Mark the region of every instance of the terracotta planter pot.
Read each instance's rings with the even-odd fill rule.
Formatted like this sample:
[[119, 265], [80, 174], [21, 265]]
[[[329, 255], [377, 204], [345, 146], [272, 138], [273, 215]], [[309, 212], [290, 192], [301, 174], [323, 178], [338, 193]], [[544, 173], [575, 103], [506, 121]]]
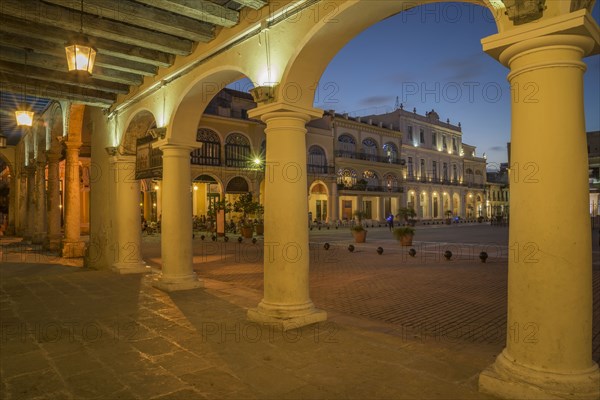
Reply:
[[251, 227], [241, 227], [241, 235], [245, 238], [252, 238], [253, 236], [253, 228]]
[[405, 235], [400, 238], [399, 241], [402, 247], [403, 246], [412, 246], [413, 236], [414, 235]]
[[367, 231], [368, 230], [365, 230], [361, 231], [352, 231], [352, 234], [356, 243], [363, 243], [366, 241]]
[[264, 225], [262, 224], [259, 224], [255, 225], [256, 234], [259, 235], [263, 235], [264, 233]]

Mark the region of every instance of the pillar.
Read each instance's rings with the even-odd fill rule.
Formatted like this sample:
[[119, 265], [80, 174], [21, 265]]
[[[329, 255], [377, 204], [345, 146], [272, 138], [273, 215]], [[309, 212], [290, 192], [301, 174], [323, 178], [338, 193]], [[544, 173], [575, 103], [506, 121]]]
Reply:
[[380, 196], [377, 198], [378, 200], [377, 204], [378, 202], [377, 220], [378, 222], [382, 222], [385, 221], [387, 216], [384, 215], [384, 196]]
[[306, 154], [306, 131], [305, 124], [312, 118], [319, 118], [323, 112], [315, 109], [306, 109], [292, 105], [274, 103], [260, 106], [248, 112], [252, 118], [259, 118], [266, 123], [265, 131], [268, 144], [266, 153], [264, 235], [264, 296], [257, 308], [248, 310], [248, 318], [253, 321], [277, 324], [284, 329], [290, 329], [326, 320], [326, 313], [315, 308], [309, 296], [309, 256], [307, 216], [308, 212], [307, 195]]
[[330, 186], [328, 206], [328, 223], [337, 223], [339, 216], [339, 198], [338, 193], [337, 182], [333, 182]]
[[22, 167], [18, 175], [18, 182], [17, 184], [19, 193], [18, 194], [18, 199], [17, 206], [18, 208], [16, 224], [16, 235], [21, 236], [25, 239], [27, 232], [27, 172], [26, 167]]
[[143, 192], [143, 215], [146, 221], [150, 222], [152, 219], [152, 205], [153, 205], [151, 193], [152, 189], [151, 187], [148, 187], [146, 191]]
[[192, 217], [191, 184], [190, 153], [194, 148], [184, 145], [166, 143], [160, 147], [163, 153], [162, 210], [161, 232], [162, 236], [161, 244], [162, 264], [162, 271], [158, 278], [153, 282], [153, 286], [166, 291], [186, 290], [201, 287], [202, 285], [193, 269], [192, 228]]
[[162, 181], [159, 181], [155, 183], [156, 187], [155, 191], [156, 189], [156, 202], [157, 206], [156, 209], [156, 213], [157, 221], [161, 221], [162, 207]]
[[16, 208], [17, 202], [17, 189], [19, 181], [15, 175], [13, 170], [11, 170], [10, 186], [9, 199], [9, 204], [8, 227], [6, 233], [9, 235], [16, 235], [16, 224], [17, 212]]
[[32, 240], [33, 243], [38, 244], [42, 244], [46, 242], [47, 228], [47, 220], [46, 218], [47, 214], [46, 191], [45, 167], [46, 165], [44, 154], [38, 152], [38, 158], [35, 163], [35, 190], [34, 197], [35, 201], [34, 216], [34, 230]]
[[25, 167], [26, 171], [26, 180], [25, 203], [25, 221], [24, 240], [28, 241], [32, 241], [34, 235], [35, 229], [35, 172], [36, 168], [32, 160], [31, 163]]
[[121, 274], [144, 273], [151, 271], [142, 260], [141, 251], [141, 221], [139, 209], [140, 182], [134, 178], [135, 174], [135, 156], [127, 155], [118, 155], [110, 158], [110, 169], [112, 174], [113, 194], [114, 204], [119, 206], [111, 208], [114, 231], [114, 262], [112, 266], [113, 270]]
[[49, 250], [54, 251], [58, 251], [60, 248], [61, 236], [61, 219], [60, 196], [60, 177], [59, 166], [60, 154], [49, 153], [47, 157], [48, 161], [48, 190], [47, 194], [48, 204], [48, 232], [46, 245]]
[[65, 205], [64, 238], [62, 244], [62, 256], [68, 258], [83, 257], [84, 253], [85, 244], [80, 237], [80, 188], [79, 165], [79, 153], [82, 142], [65, 141], [66, 149], [65, 178], [65, 189], [64, 187]]
[[[509, 231], [508, 312], [506, 346], [493, 365], [481, 373], [479, 381], [480, 390], [504, 398], [536, 399], [543, 398], [600, 399], [600, 372], [592, 357], [592, 273], [591, 234], [589, 223], [587, 152], [583, 100], [583, 76], [586, 66], [581, 59], [599, 46], [591, 37], [599, 37], [599, 28], [592, 19], [589, 23], [583, 18], [568, 18], [572, 15], [560, 17], [561, 24], [543, 23], [532, 24], [533, 28], [511, 36], [500, 34], [483, 40], [484, 48], [511, 69], [508, 78], [513, 90], [512, 107], [511, 168], [511, 220]], [[549, 34], [552, 29], [578, 29], [581, 35]], [[525, 90], [534, 85], [535, 93]]]

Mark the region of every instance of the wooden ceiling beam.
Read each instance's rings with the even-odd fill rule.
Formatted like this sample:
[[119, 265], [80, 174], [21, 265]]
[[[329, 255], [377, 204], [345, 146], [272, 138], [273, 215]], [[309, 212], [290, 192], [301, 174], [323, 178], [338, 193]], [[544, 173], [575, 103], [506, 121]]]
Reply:
[[[3, 73], [0, 76], [0, 91], [4, 92], [13, 93], [17, 99], [24, 93], [30, 96], [41, 98], [56, 100], [68, 100], [83, 104], [107, 108], [115, 102], [116, 96], [110, 93], [83, 88], [71, 85], [64, 85], [38, 80], [31, 80], [21, 77]], [[25, 82], [27, 82], [26, 92], [24, 92], [25, 86]]]
[[205, 0], [136, 0], [136, 2], [178, 14], [201, 21], [225, 27], [231, 27], [238, 23], [239, 19], [239, 12]]
[[[140, 75], [128, 73], [97, 65], [94, 65], [93, 78], [127, 85], [140, 85], [143, 81], [143, 77]], [[66, 59], [61, 53], [60, 57], [36, 53], [36, 48], [33, 52], [28, 54], [27, 59], [28, 66], [35, 66], [55, 71], [63, 72], [67, 72]], [[24, 52], [22, 50], [0, 45], [0, 60], [11, 62], [24, 65]], [[0, 44], [2, 43], [0, 34]]]
[[[122, 59], [145, 64], [149, 64], [156, 67], [170, 67], [174, 61], [174, 56], [167, 53], [149, 49], [138, 46], [134, 46], [120, 42], [97, 37], [94, 44], [98, 51], [98, 56], [103, 55], [107, 55]], [[0, 32], [5, 32], [25, 36], [32, 39], [49, 41], [64, 46], [68, 39], [74, 32], [55, 27], [50, 28], [31, 21], [27, 21], [10, 16], [6, 14], [0, 14]], [[2, 5], [0, 12], [4, 9]]]
[[267, 1], [263, 0], [233, 0], [237, 3], [243, 6], [249, 7], [253, 9], [257, 10], [263, 7], [268, 4]]
[[0, 60], [0, 71], [14, 75], [24, 77], [31, 79], [45, 80], [49, 82], [57, 83], [66, 85], [71, 84], [79, 86], [79, 87], [118, 94], [127, 94], [129, 91], [129, 86], [122, 84], [80, 75], [73, 75], [73, 73], [56, 71], [29, 65], [25, 69], [23, 65], [6, 61]]
[[[143, 47], [176, 55], [186, 56], [192, 52], [193, 45], [192, 41], [165, 34], [131, 26], [123, 23], [107, 20], [87, 14], [82, 14], [83, 33], [89, 36], [91, 42], [95, 45], [94, 37], [109, 39], [131, 45]], [[80, 29], [80, 12], [44, 3], [38, 0], [29, 0], [20, 2], [2, 1], [2, 12], [11, 15], [18, 15], [21, 19], [47, 25], [53, 28], [57, 27], [71, 31], [76, 34]]]
[[[195, 41], [205, 42], [213, 38], [213, 26], [209, 24], [190, 18], [183, 16], [174, 14], [160, 9], [142, 6], [138, 3], [126, 0], [85, 0], [83, 8], [84, 12], [98, 16], [102, 18], [116, 21], [144, 28]], [[72, 0], [43, 0], [44, 2], [79, 11], [81, 8], [79, 3]]]

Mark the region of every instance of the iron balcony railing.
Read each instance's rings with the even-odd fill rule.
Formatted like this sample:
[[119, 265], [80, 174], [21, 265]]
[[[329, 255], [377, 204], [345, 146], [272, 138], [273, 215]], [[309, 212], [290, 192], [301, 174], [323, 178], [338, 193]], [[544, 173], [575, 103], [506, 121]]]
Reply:
[[381, 163], [394, 164], [401, 165], [401, 159], [397, 158], [393, 158], [385, 156], [379, 156], [366, 153], [362, 152], [355, 152], [340, 150], [336, 150], [334, 153], [335, 157], [348, 158], [352, 159], [363, 160]]

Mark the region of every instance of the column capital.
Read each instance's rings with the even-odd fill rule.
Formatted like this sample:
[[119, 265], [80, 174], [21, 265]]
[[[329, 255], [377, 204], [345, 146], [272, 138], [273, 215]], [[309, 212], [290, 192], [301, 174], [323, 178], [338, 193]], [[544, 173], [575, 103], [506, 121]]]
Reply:
[[59, 162], [61, 157], [62, 157], [60, 153], [48, 152], [46, 156], [47, 160], [49, 164], [53, 163], [57, 163]]
[[270, 119], [276, 117], [286, 117], [303, 119], [305, 123], [313, 119], [321, 118], [324, 111], [316, 108], [307, 108], [283, 102], [268, 103], [270, 104], [261, 105], [248, 111], [249, 118], [260, 118], [263, 122], [267, 122]]
[[600, 53], [600, 29], [588, 10], [583, 9], [578, 11], [533, 23], [526, 24], [510, 30], [487, 37], [481, 40], [483, 51], [507, 66], [513, 56], [528, 50], [546, 46], [559, 45], [568, 45], [580, 47], [584, 52], [583, 57]]
[[64, 144], [67, 150], [67, 151], [72, 150], [79, 150], [81, 147], [83, 143], [80, 141], [65, 141]]

